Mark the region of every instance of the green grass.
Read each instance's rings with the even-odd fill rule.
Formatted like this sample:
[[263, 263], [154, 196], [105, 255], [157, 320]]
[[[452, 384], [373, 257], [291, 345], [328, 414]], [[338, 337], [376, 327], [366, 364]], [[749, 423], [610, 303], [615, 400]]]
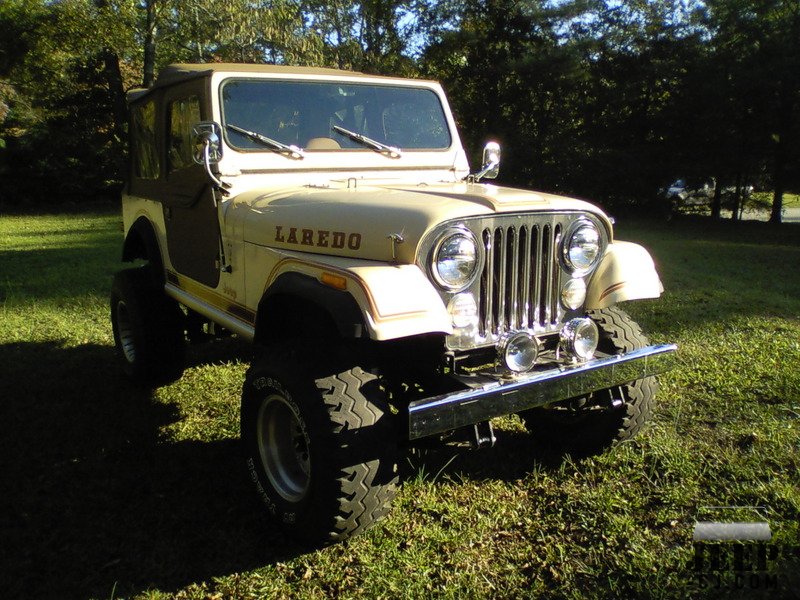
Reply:
[[[752, 204], [755, 206], [759, 206], [766, 210], [771, 209], [773, 198], [773, 193], [768, 191], [762, 192], [754, 192], [752, 195]], [[783, 196], [782, 208], [795, 208], [800, 207], [800, 194], [786, 192]]]
[[800, 207], [800, 194], [785, 193], [783, 199], [783, 207]]
[[[324, 550], [306, 552], [274, 531], [253, 494], [238, 449], [238, 399], [249, 349], [235, 341], [190, 348], [190, 367], [180, 381], [152, 392], [134, 387], [121, 378], [114, 361], [106, 298], [121, 245], [120, 219], [112, 214], [0, 218], [0, 474], [0, 587], [3, 597], [195, 599], [296, 597], [591, 598], [652, 598], [719, 597], [720, 591], [702, 591], [692, 585], [692, 526], [708, 505], [765, 505], [777, 544], [800, 544], [800, 229], [682, 219], [668, 225], [620, 222], [617, 237], [645, 243], [656, 259], [667, 291], [661, 299], [626, 306], [656, 342], [678, 342], [680, 367], [662, 378], [660, 404], [651, 425], [636, 439], [603, 456], [580, 459], [537, 458], [535, 446], [513, 417], [498, 421], [498, 446], [479, 452], [444, 450], [406, 459], [406, 477], [391, 516], [365, 536]], [[762, 597], [797, 597], [798, 561], [776, 561], [779, 587]], [[755, 596], [747, 589], [725, 595], [735, 599]]]

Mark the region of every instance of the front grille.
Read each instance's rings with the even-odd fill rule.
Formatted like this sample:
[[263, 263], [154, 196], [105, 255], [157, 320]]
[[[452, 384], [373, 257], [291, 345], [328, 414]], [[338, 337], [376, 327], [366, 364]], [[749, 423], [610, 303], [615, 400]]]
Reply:
[[[425, 241], [421, 255], [426, 261], [421, 265], [430, 265], [435, 242], [448, 227], [452, 229], [456, 225], [469, 228], [482, 247], [484, 260], [481, 273], [467, 289], [459, 291], [472, 294], [478, 306], [478, 326], [473, 331], [457, 330], [447, 338], [447, 348], [454, 350], [467, 350], [496, 344], [507, 332], [525, 331], [538, 336], [558, 332], [567, 315], [560, 298], [562, 286], [570, 276], [564, 269], [559, 258], [561, 241], [578, 219], [592, 218], [580, 212], [541, 213], [511, 214], [471, 218], [445, 224]], [[441, 292], [446, 306], [455, 292]]]
[[514, 224], [493, 224], [483, 227], [479, 234], [484, 249], [485, 263], [480, 279], [478, 334], [486, 342], [495, 342], [507, 331], [528, 330], [539, 333], [557, 330], [564, 313], [559, 302], [560, 290], [560, 271], [557, 252], [564, 224], [552, 215], [549, 219], [539, 219], [526, 222], [516, 219]]

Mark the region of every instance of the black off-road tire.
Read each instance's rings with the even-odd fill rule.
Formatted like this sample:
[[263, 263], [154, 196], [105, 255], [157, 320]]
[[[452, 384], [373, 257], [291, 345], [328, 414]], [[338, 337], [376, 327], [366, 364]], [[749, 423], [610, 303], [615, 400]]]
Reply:
[[134, 381], [146, 385], [160, 385], [176, 380], [183, 374], [185, 360], [185, 348], [184, 315], [175, 301], [167, 296], [154, 282], [154, 278], [148, 266], [119, 271], [114, 277], [110, 299], [111, 317], [117, 356], [125, 374]]
[[[637, 434], [652, 415], [658, 384], [656, 377], [647, 377], [624, 385], [595, 392], [584, 398], [568, 400], [546, 408], [533, 409], [520, 414], [528, 430], [553, 450], [586, 454], [595, 454], [631, 438]], [[597, 354], [618, 354], [647, 346], [649, 342], [639, 326], [627, 313], [615, 306], [606, 309], [589, 311], [587, 315], [596, 322], [600, 333]]]
[[392, 416], [376, 376], [359, 368], [344, 364], [328, 369], [317, 367], [312, 359], [299, 360], [305, 353], [275, 349], [258, 359], [249, 370], [244, 386], [241, 408], [241, 435], [250, 477], [269, 513], [288, 535], [302, 542], [316, 546], [344, 540], [362, 533], [387, 514], [397, 489], [397, 442]]

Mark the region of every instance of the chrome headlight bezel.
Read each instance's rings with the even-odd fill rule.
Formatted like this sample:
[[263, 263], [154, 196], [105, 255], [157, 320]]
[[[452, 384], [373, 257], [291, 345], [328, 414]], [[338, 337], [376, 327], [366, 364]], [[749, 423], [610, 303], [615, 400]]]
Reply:
[[[430, 254], [428, 269], [432, 278], [440, 288], [448, 292], [455, 293], [461, 292], [471, 286], [480, 272], [482, 264], [482, 257], [481, 248], [474, 233], [465, 227], [461, 226], [454, 226], [446, 229], [438, 236]], [[456, 239], [464, 241], [472, 246], [472, 258], [470, 267], [463, 277], [449, 277], [443, 274], [439, 266], [442, 261], [441, 252], [450, 250], [449, 242]]]
[[[582, 277], [592, 272], [599, 263], [604, 251], [604, 238], [600, 227], [590, 219], [583, 217], [573, 222], [563, 236], [561, 246], [561, 258], [562, 266], [574, 277]], [[595, 248], [589, 259], [581, 259], [579, 251], [573, 251], [580, 246], [593, 244]], [[579, 237], [587, 232], [592, 232], [588, 237], [595, 239], [580, 243]]]

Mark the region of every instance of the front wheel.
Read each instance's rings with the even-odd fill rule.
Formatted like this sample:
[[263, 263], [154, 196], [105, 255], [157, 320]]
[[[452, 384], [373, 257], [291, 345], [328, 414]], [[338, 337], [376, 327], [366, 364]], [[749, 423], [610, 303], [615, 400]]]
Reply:
[[[619, 386], [591, 393], [587, 396], [560, 402], [546, 408], [537, 408], [520, 413], [527, 429], [550, 447], [562, 451], [592, 454], [616, 445], [635, 436], [651, 416], [658, 387], [657, 379], [651, 376]], [[649, 342], [638, 325], [627, 313], [615, 307], [588, 312], [588, 316], [594, 320], [600, 332], [600, 339], [597, 350], [599, 354], [618, 354], [647, 346]]]
[[315, 545], [345, 540], [361, 533], [385, 516], [395, 495], [398, 482], [395, 433], [390, 410], [379, 387], [376, 376], [357, 367], [334, 369], [322, 376], [311, 375], [312, 367], [305, 370], [292, 353], [274, 351], [254, 363], [247, 375], [242, 398], [241, 415], [241, 433], [249, 472], [258, 493], [271, 515], [288, 534]]

